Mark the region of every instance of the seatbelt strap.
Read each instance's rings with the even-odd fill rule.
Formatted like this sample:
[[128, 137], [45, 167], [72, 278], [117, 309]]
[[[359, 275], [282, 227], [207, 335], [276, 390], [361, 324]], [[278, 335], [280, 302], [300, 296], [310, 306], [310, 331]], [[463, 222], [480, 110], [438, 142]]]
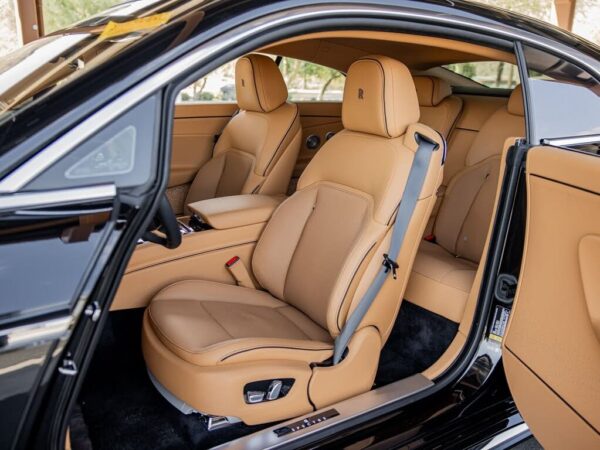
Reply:
[[378, 294], [390, 271], [396, 280], [396, 271], [399, 267], [396, 261], [426, 177], [433, 151], [437, 150], [438, 144], [419, 134], [415, 134], [418, 147], [408, 177], [402, 198], [397, 211], [388, 252], [383, 255], [383, 264], [373, 281], [346, 322], [337, 338], [335, 339], [334, 348], [333, 365], [338, 364], [342, 358], [350, 340]]
[[236, 281], [237, 285], [240, 286], [249, 288], [256, 289], [257, 287], [252, 279], [248, 270], [246, 266], [242, 260], [238, 256], [234, 256], [224, 264]]

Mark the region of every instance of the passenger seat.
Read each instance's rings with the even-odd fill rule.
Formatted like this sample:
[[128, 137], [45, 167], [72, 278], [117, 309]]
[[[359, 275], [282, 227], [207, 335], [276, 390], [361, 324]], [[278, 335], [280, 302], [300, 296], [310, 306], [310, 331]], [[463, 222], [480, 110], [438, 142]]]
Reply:
[[517, 86], [510, 97], [507, 106], [500, 108], [485, 122], [467, 153], [466, 167], [451, 180], [445, 193], [434, 227], [434, 241], [425, 240], [421, 243], [404, 298], [413, 303], [456, 322], [461, 320], [482, 254], [493, 212], [494, 202], [499, 176], [501, 151], [507, 138], [524, 136], [525, 130], [523, 98], [521, 88]]
[[288, 91], [280, 70], [272, 59], [266, 56], [257, 54], [249, 54], [239, 59], [236, 64], [235, 77], [237, 102], [240, 110], [230, 121], [224, 129], [214, 148], [213, 157], [198, 172], [188, 192], [185, 204], [201, 200], [226, 196], [257, 193], [274, 195], [286, 192], [301, 144], [301, 128], [299, 114], [297, 105], [287, 102]]
[[440, 133], [446, 140], [461, 111], [463, 103], [461, 98], [452, 95], [452, 89], [450, 85], [440, 78], [429, 76], [413, 76], [419, 102], [421, 115], [421, 122]]

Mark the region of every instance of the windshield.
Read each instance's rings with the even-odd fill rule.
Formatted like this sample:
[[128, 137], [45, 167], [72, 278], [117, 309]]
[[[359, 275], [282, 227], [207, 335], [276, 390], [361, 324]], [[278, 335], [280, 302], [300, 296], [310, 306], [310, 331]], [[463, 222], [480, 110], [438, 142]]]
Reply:
[[9, 111], [14, 112], [23, 108], [35, 100], [54, 91], [109, 59], [149, 34], [165, 27], [203, 2], [204, 0], [187, 1], [183, 0], [162, 1], [158, 0], [137, 0], [115, 6], [68, 29], [37, 40], [3, 57], [0, 63], [0, 122]]

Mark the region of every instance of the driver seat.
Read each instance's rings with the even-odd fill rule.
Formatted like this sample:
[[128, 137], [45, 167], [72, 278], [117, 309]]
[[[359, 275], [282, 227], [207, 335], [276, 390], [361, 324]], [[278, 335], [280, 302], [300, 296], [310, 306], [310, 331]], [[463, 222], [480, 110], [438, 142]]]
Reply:
[[298, 191], [281, 204], [266, 226], [253, 254], [252, 269], [263, 290], [198, 280], [181, 281], [165, 288], [152, 300], [144, 316], [142, 346], [147, 368], [160, 391], [184, 410], [217, 416], [235, 417], [250, 425], [290, 418], [370, 390], [374, 380], [381, 350], [391, 330], [400, 305], [420, 239], [435, 201], [435, 193], [442, 179], [443, 150], [433, 152], [422, 189], [397, 260], [399, 267], [396, 280], [390, 275], [348, 344], [346, 355], [336, 366], [331, 363], [334, 340], [382, 265], [383, 254], [388, 251], [391, 228], [418, 145], [416, 139], [417, 132], [444, 147], [443, 140], [438, 133], [419, 123], [419, 106], [411, 75], [404, 64], [385, 56], [370, 56], [356, 60], [349, 69], [345, 87], [342, 114], [344, 129], [327, 142], [310, 163], [299, 180]]

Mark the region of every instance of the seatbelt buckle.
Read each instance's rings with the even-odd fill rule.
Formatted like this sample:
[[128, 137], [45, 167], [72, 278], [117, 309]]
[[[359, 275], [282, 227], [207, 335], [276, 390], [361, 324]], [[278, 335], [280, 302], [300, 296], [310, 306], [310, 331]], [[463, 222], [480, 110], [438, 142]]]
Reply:
[[434, 234], [433, 233], [423, 237], [425, 238], [422, 238], [426, 241], [435, 243], [436, 242], [436, 238]]
[[392, 273], [393, 279], [397, 279], [397, 270], [399, 267], [398, 263], [390, 258], [388, 254], [387, 253], [383, 255], [383, 265], [385, 268], [385, 273], [388, 273], [391, 269]]
[[256, 289], [257, 287], [252, 279], [248, 270], [244, 263], [239, 256], [234, 256], [225, 263], [225, 266], [229, 271], [236, 281], [237, 285], [242, 287], [246, 287]]

